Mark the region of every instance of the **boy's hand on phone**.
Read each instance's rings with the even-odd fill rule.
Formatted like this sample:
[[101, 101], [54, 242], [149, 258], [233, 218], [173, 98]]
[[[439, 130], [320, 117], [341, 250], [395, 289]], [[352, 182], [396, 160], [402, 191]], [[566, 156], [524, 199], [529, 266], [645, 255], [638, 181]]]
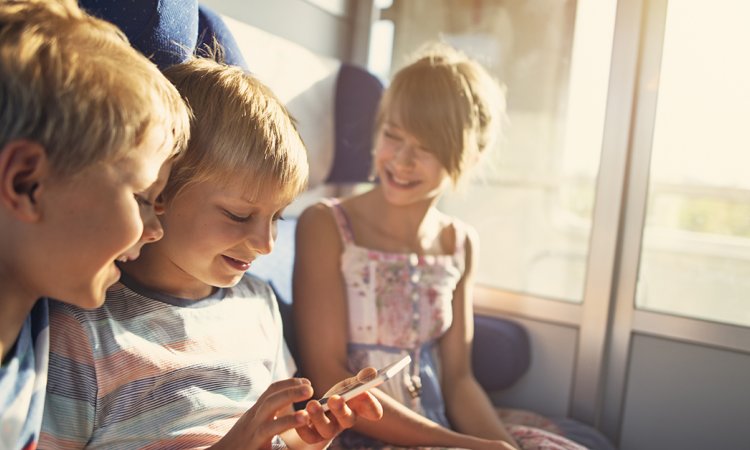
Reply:
[[[368, 392], [364, 392], [346, 402], [339, 395], [333, 394], [328, 400], [329, 412], [325, 412], [321, 404], [315, 399], [307, 403], [305, 410], [308, 414], [310, 419], [310, 425], [296, 428], [299, 436], [306, 442], [311, 444], [325, 440], [331, 440], [344, 429], [351, 428], [359, 417], [369, 420], [379, 420], [383, 413], [382, 406], [378, 400]], [[376, 375], [377, 371], [373, 368], [364, 368], [356, 376], [345, 379], [333, 386], [323, 397], [328, 397], [331, 392], [335, 392], [348, 385], [370, 379]]]
[[[365, 392], [345, 402], [341, 401], [342, 405], [347, 406], [352, 409], [357, 416], [371, 421], [380, 420], [383, 414], [382, 404], [369, 392]], [[377, 375], [377, 370], [372, 367], [368, 367], [359, 371], [356, 376], [343, 380], [332, 387], [324, 396], [329, 395], [332, 391], [336, 391], [348, 384], [360, 382], [364, 382], [371, 379]], [[340, 400], [335, 394], [331, 399], [337, 404]], [[329, 404], [332, 410], [335, 408], [334, 404]]]
[[272, 383], [256, 402], [237, 422], [232, 428], [221, 440], [210, 448], [214, 450], [227, 449], [248, 449], [271, 448], [273, 438], [288, 430], [300, 427], [305, 428], [310, 419], [307, 411], [298, 411], [291, 413], [294, 403], [309, 399], [313, 393], [309, 380], [301, 378], [292, 378]]

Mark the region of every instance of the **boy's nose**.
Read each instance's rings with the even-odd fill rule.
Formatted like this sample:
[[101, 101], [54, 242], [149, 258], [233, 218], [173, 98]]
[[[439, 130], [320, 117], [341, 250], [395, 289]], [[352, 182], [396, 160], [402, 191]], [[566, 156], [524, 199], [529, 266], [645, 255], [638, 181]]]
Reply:
[[273, 250], [275, 238], [274, 228], [274, 224], [260, 224], [259, 226], [253, 227], [248, 237], [249, 244], [256, 253], [261, 254], [268, 254]]
[[163, 228], [160, 221], [155, 214], [151, 214], [144, 222], [144, 226], [142, 236], [142, 241], [147, 242], [154, 242], [159, 240], [163, 237], [164, 233]]

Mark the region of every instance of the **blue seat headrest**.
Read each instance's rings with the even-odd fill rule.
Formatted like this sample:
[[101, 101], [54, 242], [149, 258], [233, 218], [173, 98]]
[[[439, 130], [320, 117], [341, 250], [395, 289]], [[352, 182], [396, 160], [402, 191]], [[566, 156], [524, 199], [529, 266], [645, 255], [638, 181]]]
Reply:
[[224, 22], [220, 15], [203, 5], [199, 5], [198, 40], [198, 48], [213, 47], [214, 38], [221, 46], [224, 52], [224, 62], [229, 65], [238, 66], [248, 70], [248, 66], [234, 37]]
[[214, 36], [224, 49], [226, 63], [247, 67], [234, 39], [227, 29], [220, 16], [194, 0], [79, 0], [79, 5], [90, 14], [113, 23], [123, 31], [133, 46], [150, 59], [161, 69], [184, 61], [204, 44], [213, 42]]
[[350, 64], [342, 64], [337, 79], [335, 99], [335, 118], [336, 128], [334, 161], [326, 182], [334, 183], [361, 182], [367, 181], [371, 173], [372, 159], [371, 151], [373, 144], [373, 135], [378, 105], [383, 92], [383, 84], [379, 79], [364, 69]]

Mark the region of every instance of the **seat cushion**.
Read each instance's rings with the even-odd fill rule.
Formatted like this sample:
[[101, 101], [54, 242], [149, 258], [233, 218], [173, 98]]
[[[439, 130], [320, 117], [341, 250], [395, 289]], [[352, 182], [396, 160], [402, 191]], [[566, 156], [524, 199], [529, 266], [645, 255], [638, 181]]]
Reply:
[[520, 323], [509, 319], [479, 315], [475, 315], [474, 323], [475, 327], [472, 351], [472, 361], [474, 374], [480, 384], [486, 392], [491, 392], [510, 388], [528, 370], [530, 363], [530, 343], [527, 331]]

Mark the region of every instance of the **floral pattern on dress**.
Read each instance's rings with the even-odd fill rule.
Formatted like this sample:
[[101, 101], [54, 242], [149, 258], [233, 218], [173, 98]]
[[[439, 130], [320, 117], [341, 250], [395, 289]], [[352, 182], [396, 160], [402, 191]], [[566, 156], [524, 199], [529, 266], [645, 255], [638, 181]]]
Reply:
[[349, 245], [342, 256], [342, 263], [349, 301], [349, 329], [351, 341], [361, 344], [373, 344], [401, 348], [414, 348], [439, 338], [452, 324], [452, 303], [453, 293], [463, 271], [458, 266], [463, 264], [455, 262], [464, 255], [442, 255], [432, 258], [415, 258], [409, 254], [389, 254]]

